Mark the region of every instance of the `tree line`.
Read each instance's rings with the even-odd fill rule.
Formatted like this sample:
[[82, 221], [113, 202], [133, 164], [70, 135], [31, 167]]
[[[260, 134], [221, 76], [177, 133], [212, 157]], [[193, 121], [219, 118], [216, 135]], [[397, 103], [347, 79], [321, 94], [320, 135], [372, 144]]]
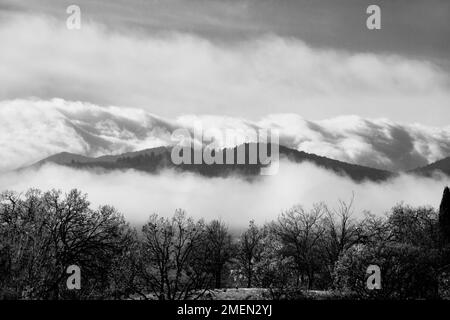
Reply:
[[[33, 189], [24, 194], [5, 192], [0, 195], [0, 299], [203, 299], [214, 289], [236, 287], [263, 288], [268, 299], [303, 299], [307, 290], [326, 290], [331, 298], [382, 299], [448, 298], [450, 289], [450, 191], [446, 187], [439, 210], [429, 207], [412, 207], [402, 204], [397, 205], [384, 216], [376, 216], [366, 211], [359, 219], [354, 216], [353, 201], [340, 201], [335, 208], [321, 202], [308, 209], [297, 205], [283, 212], [274, 220], [261, 226], [250, 220], [248, 227], [238, 235], [232, 234], [225, 223], [219, 220], [207, 221], [194, 219], [180, 208], [170, 218], [152, 214], [142, 228], [133, 228], [117, 210], [110, 206], [103, 206], [93, 209], [86, 195], [78, 190], [73, 190], [66, 194], [53, 190], [45, 192]], [[370, 264], [381, 267], [382, 290], [368, 290], [366, 269]], [[68, 265], [78, 265], [81, 271], [81, 289], [68, 291], [66, 284]]]

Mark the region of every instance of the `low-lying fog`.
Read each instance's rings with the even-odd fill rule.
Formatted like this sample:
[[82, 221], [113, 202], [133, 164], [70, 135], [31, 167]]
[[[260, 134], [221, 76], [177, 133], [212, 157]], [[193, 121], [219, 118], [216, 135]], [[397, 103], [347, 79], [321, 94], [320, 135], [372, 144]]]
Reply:
[[178, 208], [184, 208], [192, 217], [209, 219], [221, 218], [232, 228], [243, 228], [253, 219], [260, 224], [273, 219], [284, 210], [298, 204], [308, 208], [314, 203], [324, 201], [330, 206], [336, 205], [338, 199], [349, 200], [355, 193], [355, 216], [361, 216], [363, 211], [367, 210], [378, 215], [382, 215], [396, 204], [402, 202], [415, 206], [424, 205], [439, 206], [443, 189], [450, 181], [448, 177], [421, 178], [405, 174], [384, 183], [376, 183], [370, 182], [358, 183], [308, 163], [296, 164], [282, 161], [278, 175], [270, 176], [262, 176], [251, 182], [238, 177], [216, 178], [207, 178], [189, 173], [178, 173], [171, 171], [165, 171], [157, 175], [153, 175], [132, 170], [110, 172], [84, 171], [53, 165], [47, 165], [39, 169], [30, 169], [22, 172], [4, 173], [0, 175], [0, 190], [13, 190], [22, 192], [31, 187], [47, 190], [54, 188], [67, 191], [73, 188], [78, 188], [89, 195], [89, 199], [94, 206], [105, 204], [113, 205], [124, 214], [127, 220], [134, 224], [142, 224], [152, 212], [169, 217]]

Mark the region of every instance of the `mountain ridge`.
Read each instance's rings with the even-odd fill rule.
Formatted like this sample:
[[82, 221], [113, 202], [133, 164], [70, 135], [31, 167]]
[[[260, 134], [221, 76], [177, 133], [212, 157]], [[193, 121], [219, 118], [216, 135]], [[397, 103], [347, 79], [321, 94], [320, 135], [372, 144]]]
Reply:
[[[111, 170], [118, 169], [133, 169], [144, 171], [156, 172], [160, 169], [168, 168], [179, 169], [182, 171], [193, 171], [206, 176], [225, 176], [231, 173], [243, 174], [248, 176], [257, 175], [261, 168], [261, 164], [253, 165], [208, 165], [204, 164], [198, 165], [187, 165], [185, 164], [177, 166], [170, 161], [171, 146], [161, 146], [135, 151], [122, 153], [115, 155], [104, 155], [97, 157], [91, 157], [69, 152], [61, 152], [43, 159], [35, 163], [28, 167], [21, 168], [19, 170], [31, 167], [39, 167], [47, 163], [52, 163], [64, 166], [80, 168], [83, 169], [97, 167]], [[356, 181], [361, 181], [365, 180], [374, 181], [384, 181], [389, 179], [398, 175], [398, 173], [346, 162], [302, 151], [296, 150], [280, 145], [279, 148], [280, 157], [295, 163], [300, 163], [305, 161], [334, 172], [341, 175], [346, 175]], [[450, 177], [450, 156], [424, 166], [406, 171], [406, 173], [427, 177], [432, 177], [435, 173], [440, 172]], [[233, 148], [234, 153], [237, 147]], [[204, 168], [210, 168], [210, 171]], [[248, 162], [248, 154], [246, 160]]]
[[[207, 177], [226, 176], [233, 174], [241, 175], [247, 177], [258, 176], [263, 166], [257, 158], [257, 164], [249, 164], [248, 158], [249, 150], [251, 144], [240, 145], [245, 147], [245, 164], [187, 164], [175, 165], [171, 160], [171, 155], [172, 147], [165, 146], [124, 153], [116, 155], [105, 155], [98, 157], [90, 157], [68, 152], [64, 152], [58, 153], [41, 160], [29, 167], [39, 167], [48, 163], [52, 163], [64, 166], [82, 169], [97, 168], [102, 168], [108, 170], [121, 170], [132, 169], [155, 173], [163, 169], [173, 169], [181, 171], [193, 172]], [[309, 162], [340, 175], [349, 176], [353, 181], [361, 182], [366, 180], [380, 182], [396, 176], [397, 174], [386, 170], [382, 170], [345, 162], [306, 152], [292, 149], [279, 145], [279, 151], [280, 159], [286, 159], [291, 162], [296, 163]], [[237, 150], [239, 146], [227, 149], [217, 149], [223, 151], [232, 149], [236, 160]]]
[[408, 171], [410, 173], [423, 176], [430, 177], [437, 172], [441, 172], [448, 176], [450, 176], [450, 157], [445, 158], [429, 164], [425, 166], [421, 167]]

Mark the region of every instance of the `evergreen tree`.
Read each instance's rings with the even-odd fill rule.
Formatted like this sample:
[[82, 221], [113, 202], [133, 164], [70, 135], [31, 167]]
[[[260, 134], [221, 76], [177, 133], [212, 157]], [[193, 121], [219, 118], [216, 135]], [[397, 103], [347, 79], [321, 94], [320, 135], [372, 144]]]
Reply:
[[439, 221], [439, 225], [443, 244], [446, 245], [450, 244], [450, 190], [447, 186], [444, 191], [442, 201], [440, 206]]

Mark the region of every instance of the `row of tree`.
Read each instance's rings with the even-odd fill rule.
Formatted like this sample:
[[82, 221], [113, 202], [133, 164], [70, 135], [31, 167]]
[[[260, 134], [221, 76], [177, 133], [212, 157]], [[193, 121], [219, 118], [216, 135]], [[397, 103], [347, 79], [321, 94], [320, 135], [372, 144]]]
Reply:
[[[237, 236], [232, 236], [224, 223], [217, 220], [206, 222], [188, 217], [183, 210], [177, 210], [171, 219], [153, 214], [140, 230], [133, 229], [114, 208], [105, 205], [93, 210], [86, 196], [76, 189], [64, 195], [58, 191], [29, 190], [25, 195], [7, 191], [0, 196], [0, 298], [27, 299], [191, 299], [202, 298], [210, 289], [226, 287], [265, 287], [269, 298], [302, 298], [305, 290], [317, 289], [335, 292], [335, 297], [376, 298], [434, 298], [447, 296], [449, 290], [446, 275], [450, 261], [450, 192], [446, 187], [439, 212], [430, 207], [413, 208], [405, 205], [397, 205], [384, 218], [365, 213], [363, 218], [355, 219], [353, 215], [353, 200], [348, 202], [340, 201], [336, 208], [330, 208], [325, 204], [316, 204], [309, 211], [298, 205], [283, 213], [274, 221], [258, 227], [252, 220], [247, 229]], [[377, 264], [382, 270], [382, 289], [371, 291], [366, 288], [367, 266]], [[82, 278], [80, 290], [68, 290], [66, 269], [70, 265], [80, 266]]]

